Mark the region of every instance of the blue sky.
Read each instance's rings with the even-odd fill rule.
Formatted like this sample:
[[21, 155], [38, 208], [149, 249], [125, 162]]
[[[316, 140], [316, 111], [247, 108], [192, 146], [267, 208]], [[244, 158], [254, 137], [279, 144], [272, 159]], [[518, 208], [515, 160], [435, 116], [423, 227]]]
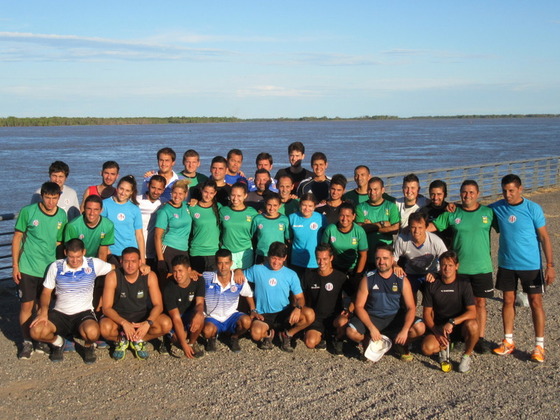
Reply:
[[560, 1], [529, 2], [513, 1], [471, 1], [467, 2], [421, 1], [299, 1], [273, 2], [110, 1], [80, 2], [56, 1], [31, 1], [7, 2], [0, 17], [0, 116], [88, 116], [111, 117], [142, 116], [232, 116], [242, 118], [325, 116], [397, 115], [403, 117], [422, 115], [560, 113]]

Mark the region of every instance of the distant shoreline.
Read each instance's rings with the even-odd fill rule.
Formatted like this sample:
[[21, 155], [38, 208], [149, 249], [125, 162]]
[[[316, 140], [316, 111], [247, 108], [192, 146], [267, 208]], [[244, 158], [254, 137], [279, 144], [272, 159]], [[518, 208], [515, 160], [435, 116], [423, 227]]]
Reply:
[[45, 126], [84, 126], [107, 125], [141, 125], [164, 124], [186, 124], [209, 123], [254, 122], [292, 122], [341, 121], [405, 120], [422, 119], [494, 119], [517, 118], [560, 118], [560, 114], [501, 114], [497, 115], [466, 115], [444, 116], [423, 116], [403, 117], [384, 115], [354, 117], [350, 118], [332, 117], [270, 118], [256, 118], [244, 119], [233, 117], [124, 117], [120, 118], [88, 117], [53, 117], [21, 118], [12, 116], [0, 119], [0, 127], [22, 127]]

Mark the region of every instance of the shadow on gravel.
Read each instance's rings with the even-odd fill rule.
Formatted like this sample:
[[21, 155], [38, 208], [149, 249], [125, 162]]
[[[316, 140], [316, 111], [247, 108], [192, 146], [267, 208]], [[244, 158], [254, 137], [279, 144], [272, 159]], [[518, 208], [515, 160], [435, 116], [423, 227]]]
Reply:
[[19, 308], [20, 304], [16, 294], [17, 289], [14, 283], [10, 281], [4, 281], [0, 283], [0, 331], [7, 339], [15, 343], [16, 343], [22, 340], [21, 333], [19, 326]]

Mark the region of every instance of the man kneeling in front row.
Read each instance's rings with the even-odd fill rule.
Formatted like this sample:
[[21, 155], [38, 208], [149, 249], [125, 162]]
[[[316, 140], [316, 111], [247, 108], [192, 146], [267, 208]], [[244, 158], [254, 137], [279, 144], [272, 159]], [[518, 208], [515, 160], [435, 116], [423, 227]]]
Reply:
[[465, 340], [465, 351], [459, 366], [459, 371], [466, 374], [471, 368], [471, 356], [479, 336], [479, 332], [476, 314], [475, 298], [469, 281], [462, 281], [457, 278], [457, 272], [459, 265], [457, 254], [453, 251], [446, 251], [440, 257], [440, 275], [436, 277], [434, 282], [426, 283], [423, 295], [423, 316], [425, 324], [429, 331], [422, 343], [422, 352], [428, 356], [438, 353], [443, 368], [443, 362], [450, 363], [444, 351], [453, 341], [457, 341], [462, 338]]
[[[64, 336], [78, 334], [85, 340], [84, 351], [84, 360], [87, 365], [96, 362], [95, 350], [93, 344], [99, 338], [100, 330], [93, 309], [93, 293], [96, 276], [102, 276], [110, 272], [113, 266], [97, 258], [85, 258], [86, 251], [83, 241], [79, 239], [72, 239], [65, 243], [65, 259], [57, 260], [49, 266], [43, 286], [44, 286], [40, 299], [40, 307], [36, 317], [30, 325], [30, 333], [33, 339], [51, 344], [52, 350], [50, 358], [54, 362], [59, 362], [63, 360]], [[54, 308], [49, 311], [52, 293], [55, 288], [57, 297]]]
[[145, 346], [145, 342], [162, 336], [171, 330], [171, 319], [162, 313], [163, 309], [162, 296], [158, 284], [157, 276], [152, 271], [143, 276], [140, 271], [140, 251], [132, 246], [122, 250], [121, 262], [122, 268], [111, 272], [106, 276], [103, 294], [103, 316], [100, 321], [101, 335], [106, 339], [116, 343], [113, 355], [113, 359], [120, 360], [125, 357], [127, 348], [131, 349], [139, 359], [147, 359], [149, 354]]

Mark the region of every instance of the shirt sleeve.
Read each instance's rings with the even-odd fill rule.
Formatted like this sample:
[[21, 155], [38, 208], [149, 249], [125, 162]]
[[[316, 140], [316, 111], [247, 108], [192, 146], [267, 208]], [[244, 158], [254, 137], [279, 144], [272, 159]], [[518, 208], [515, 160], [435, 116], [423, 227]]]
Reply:
[[431, 285], [426, 285], [429, 286], [425, 288], [425, 293], [423, 293], [423, 297], [422, 304], [423, 307], [433, 307], [432, 296], [432, 289]]
[[445, 212], [440, 215], [434, 220], [433, 221], [434, 226], [436, 227], [438, 231], [442, 231], [446, 229], [449, 225], [449, 217], [450, 213], [446, 212]]
[[106, 246], [113, 245], [115, 241], [114, 236], [114, 223], [108, 219], [104, 218], [107, 227], [104, 238], [103, 237], [100, 243], [101, 246]]
[[65, 211], [59, 208], [57, 214], [58, 216], [59, 214], [62, 220], [62, 226], [58, 229], [57, 234], [57, 242], [63, 242], [63, 234], [68, 221], [67, 215]]
[[291, 276], [290, 288], [291, 292], [295, 295], [300, 294], [304, 293], [303, 292], [299, 278], [295, 272], [293, 272]]
[[164, 211], [165, 207], [162, 207], [157, 211], [156, 216], [156, 220], [155, 227], [158, 228], [165, 230], [163, 231], [167, 230], [169, 220], [167, 214], [165, 210]]
[[165, 288], [163, 292], [163, 300], [165, 309], [168, 313], [171, 310], [178, 308], [176, 300], [173, 291], [173, 283], [169, 282], [167, 286]]
[[205, 297], [206, 283], [205, 279], [201, 276], [196, 283], [197, 283], [196, 291], [195, 294], [195, 298], [198, 297]]
[[45, 278], [43, 284], [44, 287], [51, 290], [55, 288], [56, 284], [57, 264], [58, 263], [54, 262], [50, 264]]
[[392, 225], [400, 222], [400, 212], [397, 206], [393, 203], [389, 202], [389, 221]]
[[96, 276], [102, 276], [108, 274], [112, 269], [112, 265], [102, 260], [97, 258], [93, 258], [94, 268]]
[[358, 250], [361, 251], [366, 251], [370, 248], [369, 247], [367, 239], [367, 235], [365, 231], [361, 226], [357, 225], [356, 224], [356, 229], [358, 233]]
[[18, 231], [23, 232], [23, 233], [27, 231], [27, 221], [29, 217], [29, 212], [27, 207], [24, 207], [20, 212], [17, 219], [15, 227], [15, 230]]
[[244, 283], [240, 292], [240, 295], [244, 297], [253, 297], [253, 292], [248, 282], [244, 282]]

